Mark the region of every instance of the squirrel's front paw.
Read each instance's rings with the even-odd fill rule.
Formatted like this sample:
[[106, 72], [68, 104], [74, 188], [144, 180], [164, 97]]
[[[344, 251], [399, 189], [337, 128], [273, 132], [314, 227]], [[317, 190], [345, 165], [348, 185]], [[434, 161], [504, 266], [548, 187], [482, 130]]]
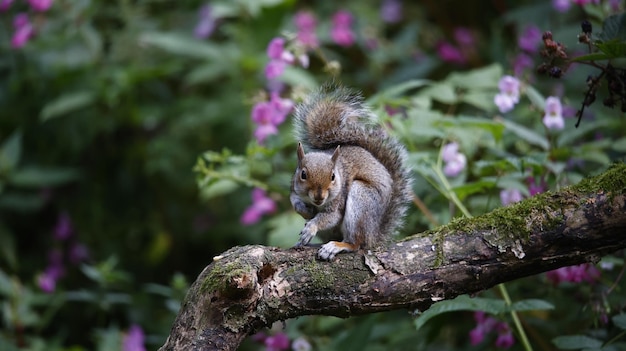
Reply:
[[300, 234], [300, 239], [296, 245], [294, 246], [298, 247], [307, 245], [312, 239], [315, 235], [317, 231], [317, 226], [311, 222], [307, 222]]
[[329, 261], [333, 259], [338, 253], [343, 252], [352, 252], [357, 250], [357, 246], [353, 244], [342, 242], [333, 241], [329, 241], [329, 242], [325, 244], [318, 250], [317, 257], [322, 260], [326, 260]]

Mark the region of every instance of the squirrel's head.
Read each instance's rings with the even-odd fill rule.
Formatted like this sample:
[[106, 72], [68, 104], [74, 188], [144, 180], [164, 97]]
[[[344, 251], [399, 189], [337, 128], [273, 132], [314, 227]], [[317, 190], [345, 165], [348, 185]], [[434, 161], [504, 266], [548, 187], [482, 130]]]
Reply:
[[336, 196], [341, 188], [340, 174], [337, 170], [336, 165], [340, 150], [339, 145], [335, 150], [332, 155], [322, 152], [315, 152], [305, 153], [300, 142], [297, 149], [298, 161], [298, 165], [294, 179], [294, 188], [301, 197], [306, 197], [302, 199], [317, 207], [321, 207]]

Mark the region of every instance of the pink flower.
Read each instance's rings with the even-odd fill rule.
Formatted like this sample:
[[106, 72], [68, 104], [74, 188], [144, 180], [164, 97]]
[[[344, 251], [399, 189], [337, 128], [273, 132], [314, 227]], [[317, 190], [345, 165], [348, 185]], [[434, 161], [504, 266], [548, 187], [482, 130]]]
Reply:
[[287, 65], [284, 61], [278, 60], [272, 60], [266, 65], [265, 70], [265, 74], [266, 78], [271, 80], [272, 79], [279, 77], [284, 71]]
[[593, 265], [587, 263], [579, 265], [564, 267], [551, 271], [546, 272], [546, 278], [556, 286], [562, 282], [579, 283], [583, 282], [594, 283], [600, 278], [600, 271]]
[[336, 44], [346, 47], [354, 44], [355, 37], [351, 29], [353, 18], [351, 14], [348, 11], [343, 10], [336, 12], [332, 19], [331, 37]]
[[144, 333], [142, 329], [139, 325], [133, 324], [128, 330], [127, 334], [124, 337], [122, 343], [122, 351], [146, 351], [144, 344], [145, 343], [144, 339], [145, 339]]
[[270, 101], [259, 102], [253, 106], [251, 117], [252, 121], [258, 125], [254, 133], [255, 138], [259, 144], [262, 144], [269, 135], [277, 134], [278, 132], [277, 126], [283, 123], [293, 108], [294, 102], [288, 99], [282, 99], [276, 91], [271, 93]]
[[542, 121], [546, 127], [546, 128], [559, 130], [564, 128], [564, 119], [562, 115], [562, 106], [559, 98], [551, 96], [546, 99], [545, 106], [545, 113]]
[[34, 28], [30, 22], [28, 15], [21, 13], [14, 17], [13, 23], [15, 30], [14, 34], [12, 38], [12, 48], [19, 48], [23, 47], [34, 34]]
[[500, 198], [503, 205], [504, 206], [506, 206], [512, 203], [518, 202], [522, 200], [522, 195], [520, 191], [516, 189], [505, 189], [500, 192]]
[[[265, 74], [267, 79], [271, 80], [281, 75], [284, 71], [287, 65], [293, 64], [296, 60], [295, 55], [285, 49], [285, 38], [277, 37], [271, 40], [266, 50], [267, 55], [270, 59], [265, 68]], [[306, 63], [308, 66], [308, 61]]]
[[37, 279], [37, 284], [41, 290], [45, 292], [46, 293], [52, 293], [55, 291], [57, 278], [56, 278], [45, 272], [39, 275]]
[[315, 32], [317, 23], [316, 19], [312, 13], [305, 11], [300, 11], [295, 14], [294, 19], [294, 23], [297, 29], [297, 33], [296, 38], [299, 43], [304, 46], [310, 48], [315, 48], [319, 47], [319, 41], [317, 37]]
[[0, 0], [0, 11], [5, 11], [9, 9], [13, 2], [13, 0]]
[[28, 0], [29, 3], [32, 9], [35, 11], [43, 12], [46, 11], [52, 6], [53, 0]]
[[498, 337], [495, 342], [495, 346], [499, 348], [508, 348], [514, 344], [514, 339], [509, 326], [506, 322], [502, 322], [492, 317], [488, 316], [482, 311], [476, 311], [474, 314], [474, 318], [477, 323], [475, 328], [472, 329], [469, 334], [471, 344], [475, 346], [483, 342], [486, 335], [492, 332], [498, 332]]
[[264, 343], [266, 347], [266, 351], [277, 351], [288, 350], [290, 347], [290, 341], [286, 334], [278, 332], [277, 334], [270, 336], [265, 339]]
[[252, 205], [246, 209], [240, 219], [240, 222], [245, 225], [250, 225], [258, 222], [263, 214], [267, 214], [275, 212], [277, 207], [275, 201], [269, 198], [266, 194], [264, 190], [259, 188], [255, 188], [252, 193]]
[[502, 333], [499, 334], [495, 342], [495, 346], [499, 348], [502, 348], [507, 349], [514, 345], [515, 341], [512, 333], [509, 329], [509, 331]]
[[285, 43], [285, 39], [280, 37], [277, 37], [272, 39], [268, 45], [267, 50], [266, 48], [267, 56], [271, 59], [279, 60], [282, 58], [283, 52], [285, 49], [284, 47]]

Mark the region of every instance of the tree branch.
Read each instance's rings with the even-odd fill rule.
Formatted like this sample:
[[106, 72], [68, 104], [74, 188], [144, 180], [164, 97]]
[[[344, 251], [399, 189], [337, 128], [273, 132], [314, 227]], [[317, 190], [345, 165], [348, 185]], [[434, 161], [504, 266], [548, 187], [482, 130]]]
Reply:
[[190, 289], [172, 328], [170, 336], [160, 350], [235, 350], [246, 336], [274, 322], [304, 315], [329, 315], [342, 317], [403, 308], [425, 310], [437, 301], [487, 289], [497, 284], [564, 266], [599, 260], [601, 256], [626, 247], [626, 164], [617, 164], [602, 174], [560, 191], [544, 193], [518, 203], [472, 219], [455, 220], [448, 225], [393, 243], [384, 251], [340, 255], [332, 262], [316, 261], [314, 248], [284, 250], [272, 247], [256, 246], [236, 247], [217, 257], [199, 276]]

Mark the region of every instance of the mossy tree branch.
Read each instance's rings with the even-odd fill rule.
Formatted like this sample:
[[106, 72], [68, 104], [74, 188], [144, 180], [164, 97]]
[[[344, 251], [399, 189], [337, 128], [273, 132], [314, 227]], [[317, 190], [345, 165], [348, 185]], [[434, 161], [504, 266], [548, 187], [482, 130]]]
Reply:
[[169, 336], [161, 351], [180, 350], [235, 350], [244, 337], [274, 322], [304, 315], [330, 315], [342, 317], [403, 308], [425, 310], [436, 301], [453, 298], [460, 294], [478, 292], [500, 283], [569, 265], [598, 260], [601, 256], [626, 247], [626, 165], [620, 163], [598, 176], [586, 179], [578, 185], [555, 192], [548, 192], [473, 219], [457, 220], [448, 225], [394, 243], [384, 251], [339, 255], [332, 263], [315, 260], [315, 248], [282, 250], [277, 248], [260, 246], [236, 247], [217, 257], [199, 276], [190, 289]]

